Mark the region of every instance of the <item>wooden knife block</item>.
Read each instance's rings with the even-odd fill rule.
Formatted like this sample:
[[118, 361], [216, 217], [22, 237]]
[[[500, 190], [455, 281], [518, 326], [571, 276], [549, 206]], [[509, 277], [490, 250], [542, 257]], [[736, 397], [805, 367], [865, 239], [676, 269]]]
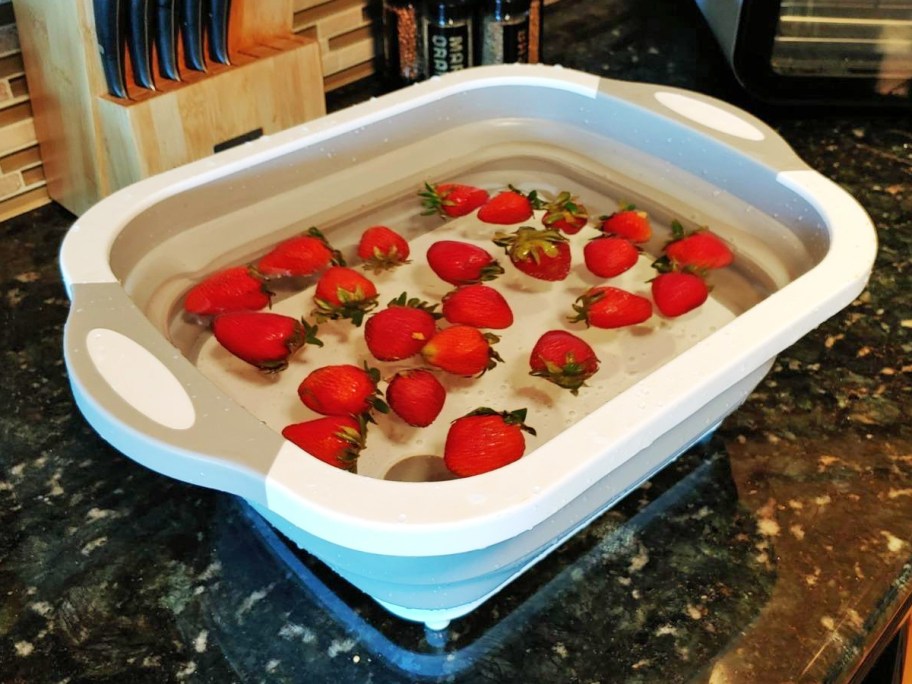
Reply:
[[29, 90], [32, 95], [36, 131], [45, 167], [49, 196], [78, 215], [109, 194], [143, 178], [210, 155], [241, 140], [269, 134], [325, 114], [319, 43], [292, 33], [293, 0], [233, 0], [229, 40], [231, 66], [207, 62], [207, 73], [181, 69], [182, 82], [156, 78], [156, 91], [129, 86], [130, 100], [108, 96], [95, 36], [92, 0], [16, 0], [15, 10]]

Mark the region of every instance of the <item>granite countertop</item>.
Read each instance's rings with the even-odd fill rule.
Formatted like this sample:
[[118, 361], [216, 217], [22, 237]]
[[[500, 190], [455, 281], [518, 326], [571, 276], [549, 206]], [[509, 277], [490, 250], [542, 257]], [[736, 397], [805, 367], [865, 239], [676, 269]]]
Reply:
[[[692, 3], [564, 0], [547, 13], [545, 60], [611, 77], [664, 83], [705, 92], [747, 108], [774, 126], [808, 163], [855, 195], [876, 223], [881, 247], [870, 285], [857, 301], [780, 355], [768, 377], [707, 442], [693, 449], [476, 612], [452, 625], [446, 639], [390, 616], [304, 554], [277, 555], [263, 541], [270, 533], [234, 498], [158, 476], [119, 454], [93, 433], [73, 404], [60, 353], [68, 304], [55, 261], [60, 239], [74, 217], [52, 204], [0, 226], [2, 374], [5, 391], [0, 395], [0, 679], [7, 682], [406, 682], [419, 678], [476, 682], [847, 682], [906, 607], [912, 592], [912, 437], [907, 416], [912, 415], [912, 268], [912, 121], [907, 114], [858, 110], [771, 108], [749, 100], [735, 83], [714, 41]], [[369, 95], [379, 87], [371, 81], [331, 95], [334, 109]]]

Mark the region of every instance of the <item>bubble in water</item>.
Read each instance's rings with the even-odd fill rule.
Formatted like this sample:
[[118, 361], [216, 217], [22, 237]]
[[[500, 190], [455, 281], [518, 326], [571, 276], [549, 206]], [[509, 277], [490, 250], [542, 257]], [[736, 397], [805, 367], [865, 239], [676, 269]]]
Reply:
[[398, 522], [402, 523], [407, 521], [408, 517], [405, 513], [400, 513], [397, 517]]

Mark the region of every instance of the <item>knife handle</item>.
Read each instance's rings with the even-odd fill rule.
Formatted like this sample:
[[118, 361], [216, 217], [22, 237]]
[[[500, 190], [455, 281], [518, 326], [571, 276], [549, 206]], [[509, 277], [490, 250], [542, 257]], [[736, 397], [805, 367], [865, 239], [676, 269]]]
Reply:
[[209, 0], [208, 44], [210, 57], [213, 61], [224, 64], [230, 64], [228, 45], [228, 34], [231, 5], [231, 0]]
[[111, 95], [121, 98], [127, 98], [126, 79], [125, 75], [126, 23], [127, 18], [125, 0], [93, 0], [96, 38], [104, 75], [108, 91]]
[[197, 71], [206, 71], [203, 46], [204, 38], [203, 0], [180, 0], [180, 25], [182, 41], [184, 52], [184, 61], [187, 68]]
[[155, 16], [151, 0], [129, 0], [127, 44], [131, 60], [134, 82], [141, 87], [154, 90], [155, 86], [152, 71], [152, 52], [153, 40], [152, 36]]
[[178, 61], [178, 55], [179, 25], [177, 20], [175, 0], [155, 0], [155, 42], [158, 61], [158, 68], [161, 75], [165, 78], [172, 80], [180, 80]]

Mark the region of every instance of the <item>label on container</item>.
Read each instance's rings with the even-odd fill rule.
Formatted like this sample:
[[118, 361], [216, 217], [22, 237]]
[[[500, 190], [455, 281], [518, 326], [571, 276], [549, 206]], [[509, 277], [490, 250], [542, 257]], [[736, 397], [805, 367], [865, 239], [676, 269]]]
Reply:
[[461, 70], [472, 66], [472, 34], [470, 22], [442, 26], [431, 24], [426, 25], [426, 35], [427, 67], [429, 76], [441, 75], [455, 71]]
[[506, 64], [517, 63], [527, 63], [529, 60], [529, 41], [528, 20], [513, 24], [506, 24], [502, 26], [503, 33], [502, 54], [502, 62]]

